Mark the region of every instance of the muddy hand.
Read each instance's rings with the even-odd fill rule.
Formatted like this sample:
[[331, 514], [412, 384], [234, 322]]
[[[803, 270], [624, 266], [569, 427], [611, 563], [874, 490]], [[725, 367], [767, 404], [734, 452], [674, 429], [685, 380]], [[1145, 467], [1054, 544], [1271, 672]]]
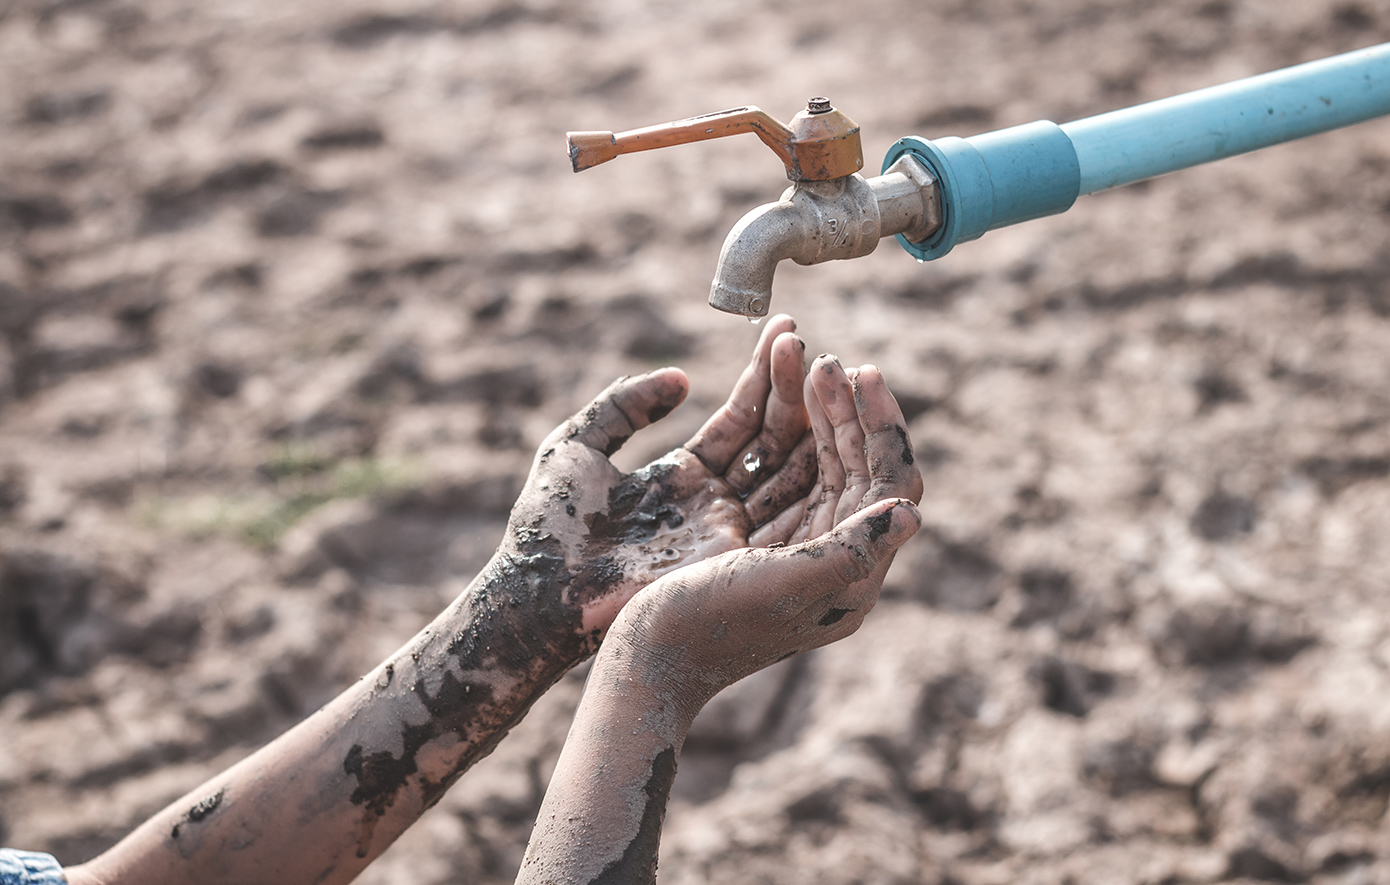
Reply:
[[[666, 574], [638, 593], [617, 616], [600, 651], [532, 833], [518, 883], [587, 882], [654, 883], [660, 831], [681, 747], [697, 712], [719, 690], [756, 671], [799, 652], [833, 642], [854, 632], [873, 606], [894, 553], [921, 525], [914, 502], [923, 491], [900, 411], [875, 367], [845, 373], [833, 358], [821, 358], [803, 387], [814, 433], [797, 445], [816, 452], [823, 476], [809, 495], [774, 486], [774, 477], [746, 499], [763, 524], [753, 535], [768, 546], [732, 550]], [[731, 432], [712, 456], [707, 445], [720, 436], [722, 412], [696, 440], [711, 474], [750, 445]]]
[[729, 399], [686, 445], [631, 474], [622, 474], [608, 459], [635, 432], [665, 416], [685, 398], [690, 383], [679, 369], [665, 369], [617, 381], [547, 438], [542, 445], [525, 488], [510, 518], [507, 538], [499, 553], [553, 583], [565, 609], [579, 612], [589, 651], [635, 591], [669, 571], [748, 544], [749, 535], [793, 502], [802, 499], [815, 481], [816, 466], [804, 402], [804, 347], [789, 316], [771, 319]]
[[613, 640], [642, 646], [636, 657], [650, 656], [653, 677], [667, 671], [671, 687], [691, 695], [683, 701], [700, 705], [719, 690], [748, 675], [796, 653], [837, 641], [855, 632], [874, 605], [886, 570], [899, 546], [917, 531], [921, 520], [914, 504], [903, 497], [876, 502], [820, 536], [793, 546], [731, 552], [664, 577], [638, 596], [613, 627]]
[[[894, 550], [916, 530], [920, 520], [914, 506], [924, 490], [902, 414], [877, 367], [867, 366], [846, 373], [833, 356], [820, 356], [813, 364], [804, 385], [819, 467], [817, 486], [807, 495], [773, 515], [752, 535], [755, 546], [775, 546], [737, 552], [670, 575], [640, 595], [634, 607], [676, 632], [648, 637], [656, 646], [669, 645], [697, 658], [688, 662], [694, 672], [715, 673], [720, 687], [792, 653], [839, 639], [855, 631], [875, 602]], [[666, 608], [676, 613], [664, 619], [655, 616]]]

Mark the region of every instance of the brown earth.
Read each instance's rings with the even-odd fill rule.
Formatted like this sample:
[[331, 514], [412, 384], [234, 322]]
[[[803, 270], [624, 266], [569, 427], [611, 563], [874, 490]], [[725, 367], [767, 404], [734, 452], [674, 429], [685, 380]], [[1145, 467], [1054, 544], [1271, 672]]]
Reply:
[[[696, 380], [691, 401], [619, 455], [629, 467], [680, 442], [724, 396], [757, 331], [703, 304], [720, 242], [736, 218], [785, 187], [778, 162], [751, 137], [628, 157], [575, 177], [561, 146], [565, 129], [626, 129], [751, 102], [784, 119], [820, 93], [861, 123], [870, 168], [901, 134], [962, 135], [1041, 118], [1062, 121], [1390, 39], [1387, 0], [1082, 0], [879, 2], [483, 2], [0, 0], [0, 840], [78, 862], [105, 848], [145, 816], [302, 718], [414, 632], [463, 587], [495, 543], [534, 447], [548, 429], [617, 375], [677, 363]], [[1378, 122], [1084, 199], [1066, 215], [995, 233], [922, 267], [891, 243], [855, 262], [779, 270], [774, 307], [794, 313], [812, 349], [882, 366], [906, 407], [927, 486], [924, 529], [898, 559], [879, 608], [857, 636], [739, 684], [708, 708], [686, 748], [662, 849], [664, 883], [1390, 882], [1390, 122]], [[576, 673], [361, 880], [371, 883], [510, 882], [583, 679]]]

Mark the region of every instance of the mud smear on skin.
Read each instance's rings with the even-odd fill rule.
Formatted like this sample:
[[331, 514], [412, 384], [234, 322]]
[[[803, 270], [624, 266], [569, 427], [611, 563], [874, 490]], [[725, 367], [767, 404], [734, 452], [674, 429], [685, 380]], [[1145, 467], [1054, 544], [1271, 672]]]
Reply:
[[675, 750], [669, 746], [652, 761], [652, 773], [643, 790], [647, 798], [641, 822], [637, 834], [624, 851], [622, 856], [604, 869], [589, 885], [645, 885], [656, 881], [657, 864], [660, 834], [669, 795], [676, 771]]
[[584, 558], [588, 559], [591, 554], [605, 552], [619, 545], [641, 543], [654, 537], [663, 522], [673, 529], [684, 523], [684, 517], [677, 508], [668, 502], [671, 496], [667, 481], [674, 467], [663, 464], [628, 475], [609, 491], [607, 511], [588, 514], [584, 518], [588, 530]]
[[577, 512], [575, 505], [570, 499], [573, 493], [574, 483], [571, 478], [566, 477], [558, 481], [558, 487], [552, 494], [552, 499], [558, 502], [564, 502], [564, 509], [567, 515], [571, 517], [576, 516]]
[[[521, 543], [529, 551], [497, 557], [462, 601], [461, 622], [468, 626], [453, 636], [437, 636], [413, 653], [422, 672], [443, 673], [442, 683], [432, 695], [422, 675], [410, 688], [431, 716], [425, 723], [404, 726], [400, 734], [403, 748], [399, 758], [388, 751], [365, 752], [361, 744], [353, 746], [343, 760], [343, 770], [358, 782], [350, 801], [365, 808], [358, 837], [358, 857], [369, 855], [374, 829], [409, 780], [419, 774], [417, 755], [423, 747], [448, 734], [468, 743], [472, 735], [489, 735], [470, 749], [456, 768], [439, 780], [420, 777], [422, 797], [427, 807], [434, 805], [469, 766], [490, 753], [529, 710], [531, 703], [592, 650], [591, 638], [581, 634], [581, 612], [578, 605], [564, 605], [557, 589], [572, 583], [556, 539], [544, 536]], [[467, 672], [483, 669], [504, 677], [510, 675], [528, 686], [529, 696], [519, 703], [496, 697], [491, 684], [461, 679], [455, 671]]]
[[647, 416], [649, 423], [655, 423], [670, 414], [676, 406], [675, 404], [668, 405], [664, 404], [660, 404], [653, 407], [648, 411]]
[[818, 620], [818, 625], [823, 627], [835, 624], [854, 611], [854, 609], [840, 608], [831, 608]]
[[879, 514], [869, 518], [866, 521], [869, 529], [868, 538], [869, 542], [876, 542], [890, 530], [892, 525], [892, 515], [895, 508], [891, 508]]
[[915, 456], [906, 429], [900, 425], [896, 425], [894, 428], [900, 439], [902, 447], [901, 452], [901, 456], [904, 464], [910, 466], [914, 464], [915, 460]]
[[818, 475], [815, 448], [804, 448], [799, 442], [788, 458], [777, 470], [778, 477], [768, 480], [759, 491], [763, 494], [759, 502], [765, 514], [764, 521], [769, 520], [789, 507], [805, 498], [813, 486]]
[[[358, 782], [350, 801], [365, 808], [358, 837], [358, 857], [368, 856], [376, 823], [384, 816], [408, 781], [420, 774], [416, 758], [423, 747], [448, 734], [466, 743], [472, 735], [490, 735], [468, 752], [458, 767], [438, 782], [420, 777], [425, 805], [434, 805], [471, 764], [486, 756], [523, 717], [534, 700], [598, 647], [598, 637], [581, 633], [584, 604], [612, 592], [625, 578], [624, 563], [612, 554], [615, 547], [650, 540], [664, 523], [673, 528], [683, 524], [684, 518], [668, 501], [671, 496], [665, 480], [672, 468], [663, 466], [631, 475], [610, 491], [607, 512], [586, 515], [587, 539], [579, 568], [568, 569], [560, 541], [544, 530], [544, 515], [512, 529], [515, 552], [498, 556], [462, 600], [461, 622], [469, 625], [454, 637], [433, 639], [427, 647], [414, 652], [422, 672], [443, 672], [443, 682], [431, 695], [422, 675], [410, 689], [431, 715], [426, 723], [404, 726], [400, 734], [403, 749], [399, 757], [388, 751], [367, 752], [355, 744], [343, 760], [343, 770]], [[460, 679], [455, 673], [484, 669], [530, 686], [530, 696], [517, 706], [495, 696], [490, 684]], [[554, 499], [568, 499], [573, 481], [562, 480]]]
[[182, 820], [174, 825], [171, 832], [171, 838], [178, 839], [185, 824], [192, 824], [199, 823], [214, 813], [220, 806], [225, 794], [225, 787], [198, 802], [187, 811]]
[[667, 480], [675, 468], [672, 464], [658, 464], [625, 477], [609, 491], [607, 511], [585, 514], [586, 537], [581, 556], [582, 563], [575, 573], [571, 598], [581, 603], [598, 598], [613, 590], [627, 577], [627, 563], [613, 554], [618, 547], [640, 545], [655, 538], [664, 526], [671, 531], [684, 525], [685, 517], [670, 501], [674, 496]]

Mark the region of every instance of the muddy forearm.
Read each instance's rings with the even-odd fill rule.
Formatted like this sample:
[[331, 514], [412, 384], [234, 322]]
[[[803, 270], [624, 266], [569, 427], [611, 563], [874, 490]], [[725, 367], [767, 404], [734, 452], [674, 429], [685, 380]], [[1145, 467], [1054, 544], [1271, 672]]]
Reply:
[[623, 637], [610, 634], [597, 658], [574, 723], [546, 793], [517, 881], [531, 885], [638, 885], [655, 882], [660, 832], [680, 751], [693, 718], [708, 697], [672, 675], [688, 670], [670, 661], [656, 661]]
[[72, 885], [134, 883], [348, 882], [443, 794], [468, 767], [488, 753], [545, 690], [588, 653], [589, 641], [579, 633], [580, 611], [542, 600], [559, 600], [564, 566], [550, 559], [499, 554], [463, 596], [397, 653], [318, 712], [268, 746], [165, 809], [100, 858], [68, 872]]

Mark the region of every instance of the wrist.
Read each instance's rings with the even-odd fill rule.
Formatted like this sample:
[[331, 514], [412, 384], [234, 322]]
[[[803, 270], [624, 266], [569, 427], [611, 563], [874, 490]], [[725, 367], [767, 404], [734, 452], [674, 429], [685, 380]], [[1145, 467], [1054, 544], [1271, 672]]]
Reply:
[[562, 674], [592, 655], [598, 645], [598, 636], [585, 631], [581, 606], [567, 601], [567, 588], [572, 580], [563, 557], [557, 552], [524, 552], [502, 546], [468, 589], [447, 613], [465, 630], [486, 634], [493, 655], [501, 665], [510, 669], [539, 667]]
[[379, 690], [400, 694], [406, 704], [424, 703], [433, 717], [451, 719], [460, 714], [483, 719], [506, 732], [540, 696], [590, 653], [594, 640], [580, 632], [580, 615], [559, 603], [562, 588], [556, 563], [500, 549], [464, 592], [449, 607], [386, 662], [376, 678]]
[[660, 710], [678, 728], [681, 740], [696, 715], [711, 698], [726, 686], [717, 676], [717, 671], [700, 660], [694, 648], [664, 623], [672, 613], [662, 609], [658, 601], [645, 591], [628, 603], [610, 629], [596, 657], [589, 683], [632, 700], [633, 704], [645, 703]]

